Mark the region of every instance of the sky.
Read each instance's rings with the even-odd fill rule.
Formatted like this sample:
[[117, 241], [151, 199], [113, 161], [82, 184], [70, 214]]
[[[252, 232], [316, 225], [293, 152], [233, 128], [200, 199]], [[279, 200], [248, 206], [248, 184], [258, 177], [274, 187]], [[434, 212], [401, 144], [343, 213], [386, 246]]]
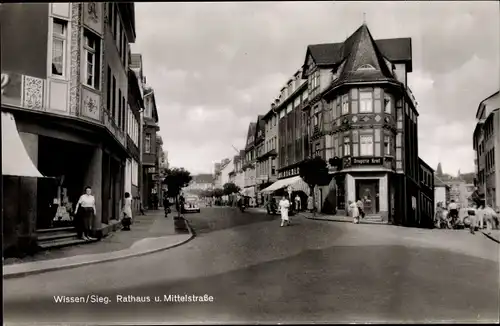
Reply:
[[499, 6], [496, 1], [394, 2], [305, 2], [141, 3], [135, 2], [137, 40], [131, 49], [143, 55], [144, 72], [148, 84], [154, 87], [159, 116], [160, 131], [171, 166], [187, 168], [192, 174], [213, 172], [213, 164], [237, 154], [233, 146], [239, 149], [244, 147], [249, 123], [256, 121], [257, 115], [268, 112], [271, 104], [287, 81], [302, 66], [308, 44], [342, 42], [363, 23], [363, 15], [374, 39], [412, 37], [413, 72], [408, 74], [408, 83], [418, 103], [419, 119], [419, 156], [435, 169], [440, 161], [445, 173], [474, 172], [474, 153], [472, 147], [472, 133], [475, 126], [475, 114], [480, 102], [500, 88], [500, 39]]

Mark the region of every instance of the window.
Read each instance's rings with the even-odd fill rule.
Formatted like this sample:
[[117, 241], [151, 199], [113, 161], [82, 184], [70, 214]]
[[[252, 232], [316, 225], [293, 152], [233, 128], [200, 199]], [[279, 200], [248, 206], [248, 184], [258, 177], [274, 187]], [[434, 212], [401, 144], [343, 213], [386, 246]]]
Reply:
[[384, 94], [384, 112], [390, 114], [392, 113], [392, 100], [390, 95], [386, 94]]
[[67, 22], [57, 19], [53, 19], [53, 28], [52, 51], [52, 75], [57, 76], [64, 76], [64, 70], [66, 63], [66, 49], [67, 27]]
[[348, 95], [346, 94], [342, 96], [342, 115], [349, 114], [349, 110]]
[[111, 83], [111, 69], [108, 64], [107, 71], [107, 110], [110, 111], [111, 107], [111, 98], [112, 94]]
[[122, 93], [120, 88], [118, 91], [118, 102], [119, 100], [118, 107], [118, 112], [117, 123], [119, 127], [121, 127], [122, 119]]
[[375, 70], [375, 69], [372, 65], [368, 64], [365, 64], [361, 66], [356, 70]]
[[125, 131], [126, 115], [125, 116], [126, 108], [126, 104], [125, 99], [126, 98], [122, 97], [122, 122], [121, 127], [122, 131]]
[[145, 153], [151, 153], [151, 134], [147, 133], [149, 134], [146, 134], [145, 139]]
[[344, 156], [349, 156], [351, 155], [350, 146], [350, 137], [344, 137]]
[[368, 113], [373, 112], [373, 103], [372, 92], [360, 92], [359, 95], [359, 112], [362, 113]]
[[360, 135], [360, 155], [363, 156], [373, 156], [373, 136], [371, 135]]
[[114, 18], [112, 24], [113, 22], [113, 29], [112, 33], [113, 35], [113, 39], [116, 40], [117, 34], [118, 25], [117, 27], [119, 17], [118, 14], [117, 10], [116, 5], [113, 5], [111, 9], [111, 10], [113, 13]]
[[137, 186], [138, 184], [138, 162], [133, 159], [132, 160], [131, 169], [132, 169], [131, 173], [132, 177], [132, 184]]
[[85, 69], [84, 73], [85, 79], [85, 84], [95, 89], [100, 89], [99, 85], [100, 81], [100, 45], [101, 41], [99, 37], [86, 29], [84, 31], [84, 53], [85, 57], [84, 61], [85, 65]]
[[112, 116], [114, 120], [116, 113], [116, 78], [117, 77], [113, 76], [113, 80], [112, 87], [113, 91], [112, 92]]
[[393, 154], [391, 152], [392, 145], [391, 138], [389, 135], [385, 135], [384, 138], [384, 153], [385, 155], [389, 155]]

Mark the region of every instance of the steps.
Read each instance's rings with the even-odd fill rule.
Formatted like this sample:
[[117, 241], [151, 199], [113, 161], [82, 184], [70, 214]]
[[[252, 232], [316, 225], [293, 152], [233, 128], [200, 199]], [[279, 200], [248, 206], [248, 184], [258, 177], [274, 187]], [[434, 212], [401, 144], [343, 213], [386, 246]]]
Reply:
[[41, 229], [37, 230], [38, 238], [38, 246], [43, 250], [58, 248], [74, 245], [98, 241], [99, 240], [88, 240], [78, 239], [76, 231], [74, 227], [60, 227], [62, 228]]
[[365, 217], [359, 220], [363, 223], [373, 223], [378, 224], [376, 223], [383, 224], [387, 224], [387, 223], [383, 221], [382, 217], [378, 215], [365, 215]]

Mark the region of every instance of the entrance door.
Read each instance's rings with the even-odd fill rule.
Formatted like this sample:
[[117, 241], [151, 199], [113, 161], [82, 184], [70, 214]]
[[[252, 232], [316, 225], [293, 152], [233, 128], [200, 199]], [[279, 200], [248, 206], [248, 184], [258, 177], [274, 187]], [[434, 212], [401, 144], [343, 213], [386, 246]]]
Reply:
[[364, 211], [366, 215], [375, 214], [378, 212], [378, 180], [356, 180], [357, 185], [356, 194], [356, 200], [361, 199], [364, 205]]

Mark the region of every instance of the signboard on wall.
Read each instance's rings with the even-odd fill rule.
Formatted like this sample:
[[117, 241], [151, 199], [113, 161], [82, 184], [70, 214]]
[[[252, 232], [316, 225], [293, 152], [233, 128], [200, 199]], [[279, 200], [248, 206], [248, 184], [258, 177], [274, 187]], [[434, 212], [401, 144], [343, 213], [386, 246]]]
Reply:
[[382, 157], [360, 157], [358, 158], [354, 157], [351, 159], [351, 163], [353, 166], [372, 165], [381, 165], [383, 164], [383, 160]]

